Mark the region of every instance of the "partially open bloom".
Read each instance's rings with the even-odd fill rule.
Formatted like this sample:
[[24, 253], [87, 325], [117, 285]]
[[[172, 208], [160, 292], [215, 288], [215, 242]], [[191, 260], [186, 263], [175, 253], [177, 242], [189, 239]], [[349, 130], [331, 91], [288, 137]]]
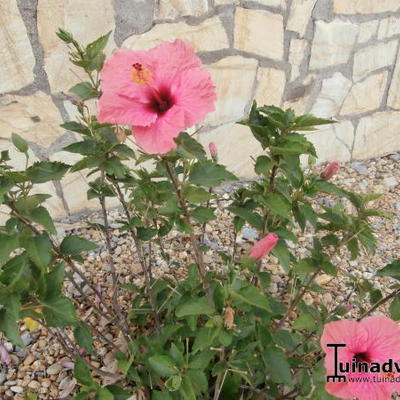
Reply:
[[209, 72], [204, 69], [190, 44], [181, 40], [176, 40], [172, 42], [165, 42], [147, 51], [117, 50], [105, 64], [101, 73], [101, 83], [102, 95], [99, 102], [99, 121], [105, 123], [112, 123], [132, 126], [132, 131], [138, 145], [148, 153], [164, 153], [175, 147], [174, 139], [181, 131], [202, 121], [207, 114], [215, 109], [215, 87], [212, 82]]
[[274, 234], [275, 233], [271, 233], [259, 241], [251, 248], [249, 252], [249, 256], [250, 258], [254, 258], [258, 260], [260, 260], [266, 256], [275, 246], [277, 243], [279, 239], [278, 235]]
[[[383, 369], [383, 364], [391, 360], [400, 364], [400, 328], [398, 324], [386, 316], [374, 316], [363, 319], [359, 322], [351, 320], [343, 320], [331, 322], [325, 325], [321, 340], [321, 345], [325, 353], [325, 367], [328, 375], [341, 375], [346, 377], [346, 381], [331, 381], [325, 384], [327, 392], [341, 399], [378, 400], [390, 400], [392, 392], [400, 390], [400, 375], [393, 364], [393, 373]], [[367, 373], [366, 368], [358, 369], [354, 373], [352, 367], [354, 359], [356, 363], [365, 363], [370, 367]], [[338, 363], [335, 364], [335, 349], [327, 344], [345, 344], [346, 346], [337, 349], [338, 357]], [[345, 371], [349, 362], [349, 372], [340, 371], [340, 362]], [[381, 364], [380, 370], [372, 365]], [[335, 374], [335, 365], [339, 367]]]
[[321, 176], [324, 180], [328, 180], [332, 178], [338, 172], [340, 168], [340, 163], [338, 162], [332, 162], [330, 163], [329, 163], [321, 174]]

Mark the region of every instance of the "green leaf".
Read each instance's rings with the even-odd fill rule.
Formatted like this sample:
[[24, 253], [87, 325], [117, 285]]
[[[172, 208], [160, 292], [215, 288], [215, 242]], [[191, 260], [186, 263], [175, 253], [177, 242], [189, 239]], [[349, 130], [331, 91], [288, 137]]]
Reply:
[[175, 375], [178, 373], [178, 369], [175, 365], [175, 364], [174, 360], [167, 356], [163, 355], [156, 355], [149, 358], [148, 362], [151, 368], [159, 375], [163, 377], [166, 376], [170, 376]]
[[265, 295], [261, 294], [257, 288], [253, 286], [247, 286], [242, 288], [237, 291], [232, 291], [231, 293], [232, 297], [236, 298], [245, 303], [252, 305], [270, 312], [271, 308], [268, 299]]
[[264, 364], [266, 369], [269, 373], [272, 380], [277, 383], [282, 383], [289, 387], [293, 386], [292, 382], [292, 378], [290, 366], [288, 361], [285, 355], [281, 350], [271, 347], [267, 347], [263, 353]]
[[200, 187], [192, 186], [186, 186], [183, 193], [186, 200], [193, 203], [202, 203], [208, 201], [212, 196], [209, 192], [204, 189]]
[[152, 228], [137, 227], [137, 235], [140, 240], [145, 241], [151, 240], [151, 239], [157, 235], [157, 230]]
[[28, 238], [26, 246], [27, 253], [29, 257], [40, 269], [44, 270], [50, 263], [52, 259], [52, 245], [48, 236], [45, 232], [44, 234], [34, 236], [33, 238]]
[[256, 229], [261, 231], [263, 228], [263, 220], [261, 216], [259, 214], [255, 213], [244, 207], [229, 206], [227, 209], [234, 214], [243, 219]]
[[75, 132], [86, 135], [91, 136], [91, 132], [89, 128], [86, 126], [82, 124], [75, 121], [69, 121], [59, 125], [63, 128], [67, 130]]
[[179, 392], [184, 400], [196, 400], [196, 393], [192, 384], [192, 382], [190, 378], [186, 376], [182, 379], [182, 383], [180, 387]]
[[34, 183], [42, 183], [50, 181], [57, 181], [61, 179], [70, 167], [69, 165], [59, 162], [55, 162], [46, 161], [42, 162], [37, 162], [27, 169], [26, 172], [30, 180]]
[[95, 153], [98, 147], [97, 143], [91, 140], [84, 140], [79, 142], [73, 143], [63, 148], [63, 150], [69, 152], [84, 155]]
[[16, 256], [9, 261], [4, 265], [3, 270], [0, 275], [0, 282], [7, 286], [9, 291], [18, 292], [23, 292], [29, 287], [31, 276], [30, 268], [29, 267], [28, 258], [26, 252]]
[[179, 136], [174, 139], [178, 146], [176, 152], [185, 158], [190, 159], [194, 159], [203, 160], [206, 158], [206, 154], [202, 145], [197, 141], [185, 132], [181, 132]]
[[99, 389], [98, 389], [95, 396], [95, 400], [114, 400], [114, 395], [106, 388], [101, 388]]
[[294, 125], [291, 129], [294, 130], [314, 130], [315, 126], [319, 125], [332, 124], [337, 122], [333, 120], [319, 118], [312, 115], [306, 114], [305, 115], [299, 116], [295, 118]]
[[0, 266], [3, 266], [8, 260], [11, 252], [19, 247], [19, 242], [18, 235], [15, 234], [11, 235], [4, 233], [0, 233]]
[[400, 297], [398, 296], [396, 296], [394, 300], [392, 302], [389, 309], [392, 320], [393, 319], [396, 321], [400, 320]]
[[74, 306], [70, 299], [60, 293], [55, 296], [49, 297], [42, 301], [43, 308], [43, 312], [47, 325], [51, 327], [63, 327], [72, 325], [76, 325], [77, 319]]
[[94, 88], [90, 82], [82, 82], [75, 85], [71, 88], [68, 91], [74, 94], [84, 101], [92, 98], [96, 98], [99, 94], [99, 92]]
[[265, 201], [268, 206], [269, 206], [273, 213], [284, 218], [288, 219], [290, 211], [291, 211], [291, 204], [282, 196], [276, 193], [268, 193], [265, 197]]
[[0, 331], [4, 332], [7, 338], [15, 344], [21, 347], [25, 347], [20, 335], [17, 320], [19, 320], [19, 314], [21, 305], [18, 295], [8, 295], [0, 301], [3, 307], [0, 311]]
[[86, 46], [86, 51], [89, 58], [94, 58], [98, 56], [105, 48], [109, 39], [110, 35], [112, 31], [110, 31], [105, 35], [101, 36], [97, 39]]
[[74, 337], [76, 342], [78, 346], [86, 350], [88, 354], [93, 354], [93, 341], [92, 336], [89, 329], [87, 325], [82, 322], [78, 324], [74, 330]]
[[182, 381], [182, 377], [178, 375], [173, 375], [166, 380], [165, 384], [166, 388], [170, 391], [176, 391], [180, 388]]
[[264, 155], [262, 155], [257, 158], [255, 165], [255, 172], [260, 175], [262, 174], [265, 175], [269, 174], [270, 171], [273, 165], [273, 164], [272, 160], [268, 157]]
[[153, 390], [151, 400], [173, 400], [171, 396], [168, 391], [159, 391]]
[[387, 276], [400, 280], [400, 260], [395, 260], [387, 265], [376, 273], [376, 276]]
[[60, 250], [62, 254], [67, 255], [79, 255], [81, 252], [86, 251], [94, 250], [98, 248], [98, 245], [92, 242], [75, 235], [65, 236], [60, 246]]
[[190, 362], [189, 363], [189, 368], [192, 369], [196, 369], [203, 370], [207, 368], [210, 362], [215, 356], [215, 351], [208, 349], [204, 351], [203, 351], [192, 358]]
[[187, 316], [194, 315], [211, 314], [215, 312], [215, 310], [209, 303], [208, 299], [205, 297], [198, 297], [200, 298], [191, 299], [182, 304], [178, 305], [175, 313], [178, 318], [181, 318]]
[[52, 219], [49, 213], [45, 207], [41, 206], [39, 206], [31, 211], [29, 214], [30, 219], [35, 222], [41, 225], [45, 228], [52, 234], [56, 234], [57, 232]]
[[191, 211], [191, 213], [192, 217], [196, 219], [198, 222], [202, 224], [210, 221], [215, 219], [216, 217], [212, 209], [206, 207], [200, 206]]
[[19, 151], [23, 153], [27, 153], [28, 151], [28, 145], [27, 143], [22, 137], [15, 133], [12, 133], [11, 138], [14, 145], [18, 150]]
[[114, 398], [114, 400], [128, 400], [132, 395], [132, 393], [130, 393], [120, 387], [116, 385], [110, 385], [106, 386], [106, 389], [113, 394]]
[[94, 385], [94, 381], [92, 377], [89, 369], [81, 357], [77, 357], [75, 360], [74, 371], [74, 376], [79, 384], [86, 387], [91, 387]]
[[293, 329], [302, 330], [313, 331], [316, 327], [316, 323], [315, 319], [312, 315], [307, 313], [303, 313], [293, 322], [292, 327]]
[[226, 170], [224, 166], [217, 164], [210, 160], [206, 160], [194, 164], [189, 175], [189, 181], [194, 184], [209, 187], [213, 187], [217, 186], [226, 181], [233, 181], [237, 179], [233, 174]]

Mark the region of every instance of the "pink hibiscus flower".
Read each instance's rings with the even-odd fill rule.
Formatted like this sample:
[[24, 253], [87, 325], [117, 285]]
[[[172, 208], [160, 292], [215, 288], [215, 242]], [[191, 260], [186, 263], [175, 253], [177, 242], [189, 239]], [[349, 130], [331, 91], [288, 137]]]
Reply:
[[[346, 347], [338, 348], [338, 361], [342, 363], [352, 363], [353, 358], [358, 362], [364, 362], [371, 366], [371, 363], [384, 363], [391, 359], [400, 364], [400, 328], [398, 324], [386, 316], [371, 316], [359, 322], [350, 320], [343, 320], [331, 322], [325, 325], [321, 340], [321, 345], [325, 353], [325, 367], [328, 375], [334, 375], [334, 348], [326, 344], [346, 344]], [[328, 393], [342, 399], [377, 400], [390, 400], [393, 392], [400, 391], [400, 376], [394, 368], [394, 374], [388, 374], [384, 372], [368, 372], [363, 371], [344, 373], [339, 371], [339, 375], [346, 375], [346, 382], [328, 382], [325, 387]], [[388, 379], [384, 380], [383, 378], [397, 378], [398, 382], [392, 382]], [[359, 378], [359, 382], [350, 381], [355, 378]]]
[[250, 258], [254, 258], [258, 260], [260, 260], [266, 256], [276, 245], [279, 239], [278, 235], [275, 234], [275, 233], [271, 233], [269, 234], [259, 241], [251, 248], [249, 252], [249, 256]]
[[207, 113], [214, 111], [216, 98], [215, 87], [212, 82], [209, 72], [204, 69], [190, 44], [181, 40], [176, 40], [172, 42], [165, 42], [147, 51], [117, 50], [105, 64], [101, 73], [101, 83], [102, 95], [99, 102], [99, 121], [103, 123], [112, 123], [132, 126], [132, 131], [138, 145], [146, 152], [161, 154], [175, 148], [174, 138], [183, 130], [202, 121]]

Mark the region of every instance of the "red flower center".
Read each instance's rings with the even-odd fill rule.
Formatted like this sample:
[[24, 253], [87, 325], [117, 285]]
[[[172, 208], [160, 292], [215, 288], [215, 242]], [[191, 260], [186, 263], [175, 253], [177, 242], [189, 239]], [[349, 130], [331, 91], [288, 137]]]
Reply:
[[156, 90], [152, 91], [149, 105], [150, 109], [160, 115], [164, 114], [167, 111], [173, 106], [175, 102], [173, 97], [170, 92], [168, 88], [163, 88], [157, 91]]
[[354, 354], [353, 358], [355, 358], [357, 362], [363, 362], [370, 363], [371, 361], [369, 354], [366, 352], [360, 352], [362, 353], [358, 353]]

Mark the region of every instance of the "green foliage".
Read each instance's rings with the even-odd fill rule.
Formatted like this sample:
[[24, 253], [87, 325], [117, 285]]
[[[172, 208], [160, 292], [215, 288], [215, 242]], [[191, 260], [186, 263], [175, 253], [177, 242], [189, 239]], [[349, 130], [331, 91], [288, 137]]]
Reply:
[[[101, 95], [99, 75], [105, 59], [104, 52], [110, 33], [84, 46], [78, 43], [70, 33], [60, 29], [56, 35], [69, 46], [71, 62], [83, 70], [88, 78], [69, 89], [77, 106], [78, 120], [64, 123], [61, 127], [79, 135], [81, 139], [63, 149], [81, 158], [73, 165], [47, 161], [30, 163], [27, 141], [14, 133], [12, 143], [27, 159], [26, 169], [17, 171], [13, 169], [7, 152], [2, 152], [0, 159], [0, 202], [10, 215], [0, 230], [0, 331], [12, 342], [22, 347], [21, 324], [30, 318], [57, 333], [71, 332], [75, 376], [80, 388], [74, 399], [126, 400], [134, 394], [147, 400], [183, 400], [280, 398], [289, 392], [296, 399], [330, 399], [324, 388], [324, 372], [318, 340], [324, 324], [348, 313], [343, 305], [329, 311], [323, 304], [306, 305], [302, 300], [304, 293], [325, 291], [312, 281], [319, 273], [341, 275], [356, 294], [360, 313], [368, 313], [365, 304], [377, 305], [387, 300], [372, 281], [360, 279], [339, 269], [333, 255], [340, 252], [355, 258], [362, 252], [374, 253], [377, 245], [371, 217], [391, 217], [370, 204], [380, 196], [356, 194], [322, 178], [313, 164], [317, 157], [315, 149], [302, 132], [335, 122], [308, 115], [296, 116], [293, 110], [253, 104], [248, 118], [243, 121], [264, 150], [254, 161], [256, 179], [245, 185], [237, 184], [228, 199], [216, 188], [237, 181], [236, 177], [207, 153], [201, 144], [184, 131], [175, 140], [177, 147], [164, 155], [148, 155], [132, 149], [124, 140], [130, 133], [130, 128], [99, 123], [85, 102]], [[47, 209], [49, 195], [38, 192], [41, 183], [61, 180], [67, 173], [83, 173], [89, 182], [87, 198], [98, 202], [106, 218], [95, 224], [105, 239], [105, 247], [72, 233], [59, 242], [55, 223]], [[220, 215], [216, 205], [221, 200], [231, 217], [234, 241], [244, 225], [252, 227], [261, 238], [272, 232], [280, 237], [272, 252], [285, 273], [284, 288], [273, 295], [271, 277], [261, 262], [239, 254], [237, 244], [217, 251], [205, 239], [206, 225]], [[118, 223], [119, 231], [131, 238], [134, 263], [141, 263], [144, 285], [136, 285], [131, 277], [112, 273], [112, 283], [98, 282], [98, 277], [88, 277], [81, 267], [86, 252], [105, 251], [113, 272], [113, 244], [106, 206], [108, 199], [119, 199], [125, 216]], [[112, 378], [115, 384], [101, 386], [92, 371], [91, 361], [99, 357], [98, 342], [111, 347], [118, 371]], [[165, 238], [171, 230], [193, 259], [186, 265], [178, 265], [185, 272], [176, 279], [175, 268], [179, 263], [162, 250]], [[82, 311], [88, 305], [122, 336], [123, 344], [108, 340]], [[168, 273], [156, 279], [150, 271], [155, 262], [150, 251], [159, 251], [168, 268]], [[400, 279], [400, 263], [396, 260], [377, 272], [377, 276]], [[389, 310], [393, 319], [400, 320], [400, 301], [396, 282]], [[212, 251], [223, 261], [223, 270], [215, 270], [203, 253]], [[299, 229], [310, 233], [313, 240], [305, 245], [296, 235]], [[65, 289], [71, 283], [80, 296], [71, 300]], [[309, 168], [303, 168], [300, 161], [309, 158]], [[123, 307], [118, 302], [121, 296], [125, 299]], [[295, 246], [305, 251], [293, 252]]]

